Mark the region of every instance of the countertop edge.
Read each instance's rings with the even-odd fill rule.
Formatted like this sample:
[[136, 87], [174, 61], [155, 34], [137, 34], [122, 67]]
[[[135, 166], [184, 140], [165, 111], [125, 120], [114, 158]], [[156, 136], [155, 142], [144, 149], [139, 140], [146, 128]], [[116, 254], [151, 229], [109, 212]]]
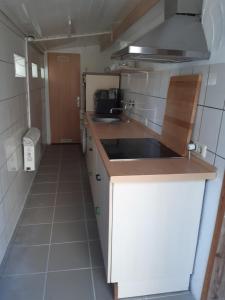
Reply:
[[[212, 180], [216, 178], [216, 168], [203, 160], [192, 154], [191, 162], [198, 167], [199, 171], [193, 171], [181, 173], [182, 172], [170, 172], [155, 174], [136, 174], [135, 172], [132, 174], [126, 174], [123, 172], [117, 175], [114, 170], [112, 171], [112, 167], [113, 162], [110, 161], [100, 141], [101, 137], [99, 136], [96, 128], [94, 122], [90, 119], [94, 112], [86, 112], [86, 120], [85, 126], [89, 128], [92, 134], [99, 153], [102, 159], [108, 175], [110, 178], [110, 182], [114, 183], [119, 182], [132, 182], [155, 181], [163, 181], [202, 180]], [[160, 139], [160, 135], [156, 133], [142, 124], [135, 120], [131, 120], [135, 127], [136, 126], [144, 130], [144, 134]]]

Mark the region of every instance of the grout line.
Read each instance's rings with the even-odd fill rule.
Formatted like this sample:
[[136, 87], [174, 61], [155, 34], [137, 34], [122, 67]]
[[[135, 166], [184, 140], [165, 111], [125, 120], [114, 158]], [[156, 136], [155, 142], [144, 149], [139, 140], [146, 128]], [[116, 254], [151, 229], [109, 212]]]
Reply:
[[220, 126], [218, 134], [218, 136], [217, 140], [215, 153], [217, 153], [219, 145], [220, 139], [220, 135], [222, 130], [223, 120], [224, 112], [223, 112], [221, 117]]
[[[23, 227], [29, 226], [40, 225], [44, 225], [51, 224], [51, 222], [47, 223], [32, 223], [26, 224], [22, 224], [18, 225], [20, 224], [17, 225]], [[85, 219], [75, 219], [77, 220], [73, 220], [67, 221], [68, 220], [62, 221], [58, 221], [54, 222], [56, 225], [56, 223], [60, 224], [69, 223], [67, 222], [72, 222], [85, 221]], [[91, 222], [96, 221], [95, 219], [86, 219], [87, 222]], [[57, 208], [59, 207], [54, 207]]]
[[206, 105], [202, 104], [198, 104], [198, 106], [205, 108], [212, 109], [220, 111], [222, 111], [223, 113], [224, 109], [225, 108], [220, 108]]
[[[78, 206], [82, 204], [82, 201], [72, 204], [64, 205], [66, 204], [57, 205], [41, 206], [25, 207], [24, 208], [25, 210], [29, 210], [43, 208], [41, 209], [45, 208], [49, 208], [60, 207], [71, 207]], [[47, 199], [46, 201], [48, 201]]]
[[[96, 295], [94, 281], [93, 269], [92, 269], [93, 267], [91, 254], [90, 243], [88, 240], [88, 247], [89, 257], [91, 269], [91, 274], [92, 288], [93, 292], [94, 300], [96, 300]], [[84, 193], [83, 180], [81, 183], [81, 188], [83, 204], [84, 213], [85, 221], [85, 225], [87, 237], [89, 236], [88, 232], [88, 228], [86, 215], [85, 202]], [[80, 166], [80, 174], [82, 177], [82, 166]]]
[[[47, 274], [49, 267], [50, 253], [51, 249], [51, 245], [53, 230], [54, 219], [55, 215], [56, 203], [58, 192], [59, 186], [59, 182], [57, 182], [56, 191], [54, 199], [54, 203], [55, 207], [53, 209], [52, 221], [51, 225], [50, 238], [50, 243], [48, 251], [46, 267], [46, 272], [44, 284], [43, 293], [43, 300], [45, 299], [46, 290], [47, 286]], [[62, 149], [60, 146], [59, 165], [57, 176], [57, 179], [59, 179], [61, 166], [62, 153]]]
[[50, 243], [36, 244], [13, 244], [12, 242], [13, 247], [18, 247], [16, 248], [22, 247], [20, 248], [25, 247], [37, 247], [44, 246], [57, 245], [70, 244], [77, 243], [81, 243], [96, 242], [100, 240], [98, 239], [87, 239], [85, 240], [76, 240], [65, 242], [54, 242]]
[[56, 193], [57, 192], [47, 193], [37, 193], [35, 194], [31, 192], [30, 195], [30, 197], [34, 196], [38, 196], [49, 195], [55, 195]]
[[84, 270], [99, 269], [103, 269], [103, 267], [101, 266], [97, 267], [93, 267], [95, 268], [88, 267], [78, 268], [64, 269], [54, 270], [50, 270], [47, 272], [39, 272], [27, 273], [23, 273], [7, 274], [3, 275], [2, 278], [10, 277], [23, 276], [27, 276], [38, 275], [42, 274], [47, 275], [49, 273], [67, 272], [70, 271], [80, 271]]

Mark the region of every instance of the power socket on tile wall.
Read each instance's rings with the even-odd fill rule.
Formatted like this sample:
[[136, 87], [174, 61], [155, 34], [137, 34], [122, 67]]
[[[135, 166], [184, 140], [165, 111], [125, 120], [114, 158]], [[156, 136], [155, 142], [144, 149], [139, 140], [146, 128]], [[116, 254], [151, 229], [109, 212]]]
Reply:
[[207, 146], [203, 144], [201, 144], [197, 142], [195, 143], [196, 149], [195, 147], [195, 152], [204, 158], [206, 158], [207, 152]]

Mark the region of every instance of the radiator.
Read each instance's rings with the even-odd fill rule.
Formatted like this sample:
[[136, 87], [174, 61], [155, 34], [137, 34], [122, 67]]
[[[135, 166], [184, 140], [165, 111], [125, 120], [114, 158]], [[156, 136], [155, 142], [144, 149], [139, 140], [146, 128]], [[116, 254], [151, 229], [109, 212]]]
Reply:
[[24, 158], [24, 170], [27, 171], [35, 171], [38, 167], [40, 161], [41, 153], [41, 151], [40, 130], [37, 128], [30, 128], [23, 138]]

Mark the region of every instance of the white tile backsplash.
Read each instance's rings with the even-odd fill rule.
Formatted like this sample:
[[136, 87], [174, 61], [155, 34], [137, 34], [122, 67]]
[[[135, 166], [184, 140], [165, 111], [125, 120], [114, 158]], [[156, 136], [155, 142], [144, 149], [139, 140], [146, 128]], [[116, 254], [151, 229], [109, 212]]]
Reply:
[[205, 160], [212, 165], [213, 165], [215, 161], [215, 157], [216, 155], [208, 150], [206, 156]]
[[225, 158], [225, 112], [223, 112], [223, 117], [222, 122], [221, 129], [219, 137], [219, 141], [218, 145], [217, 154], [224, 158]]
[[203, 108], [202, 106], [198, 106], [196, 114], [196, 116], [193, 130], [192, 139], [194, 142], [198, 142], [200, 133], [201, 124], [202, 120]]
[[201, 92], [200, 90], [199, 103], [200, 105], [204, 105], [205, 101], [207, 85], [208, 83], [209, 69], [209, 65], [205, 65], [201, 66], [194, 66], [193, 69], [193, 74], [200, 74], [202, 75]]
[[202, 122], [200, 131], [199, 142], [206, 145], [212, 152], [216, 151], [218, 139], [220, 128], [222, 117], [222, 112], [221, 110], [204, 107], [202, 119]]
[[179, 70], [179, 75], [189, 75], [193, 73], [193, 67], [191, 66], [187, 66], [182, 68]]
[[215, 65], [211, 65], [210, 68], [208, 82], [207, 90], [206, 94], [205, 105], [212, 107], [223, 109], [224, 108], [225, 96], [225, 86], [224, 82], [225, 74], [225, 64], [217, 64]]

